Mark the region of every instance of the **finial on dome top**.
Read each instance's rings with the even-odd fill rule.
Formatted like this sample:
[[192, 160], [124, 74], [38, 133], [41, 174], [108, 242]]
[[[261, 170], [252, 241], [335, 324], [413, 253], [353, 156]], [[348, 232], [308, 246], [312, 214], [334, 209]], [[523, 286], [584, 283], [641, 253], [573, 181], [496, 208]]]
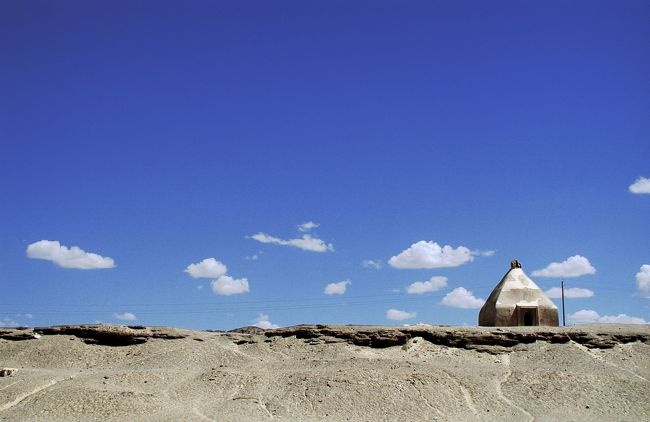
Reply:
[[522, 267], [521, 263], [517, 260], [513, 260], [512, 262], [511, 260], [511, 269], [519, 268], [523, 268]]

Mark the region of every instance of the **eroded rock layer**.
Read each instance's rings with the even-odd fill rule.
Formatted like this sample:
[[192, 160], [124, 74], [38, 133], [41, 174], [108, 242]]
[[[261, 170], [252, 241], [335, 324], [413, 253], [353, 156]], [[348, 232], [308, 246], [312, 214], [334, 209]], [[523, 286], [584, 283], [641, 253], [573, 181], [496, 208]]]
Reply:
[[[611, 325], [564, 327], [514, 327], [506, 328], [462, 327], [453, 327], [422, 325], [397, 327], [375, 326], [331, 325], [301, 325], [269, 330], [265, 330], [255, 327], [243, 327], [224, 334], [241, 343], [253, 341], [249, 336], [282, 337], [292, 337], [307, 340], [311, 343], [327, 343], [344, 342], [360, 346], [379, 348], [404, 345], [410, 339], [419, 337], [433, 344], [456, 348], [475, 349], [482, 351], [490, 351], [489, 347], [498, 348], [511, 348], [521, 344], [529, 344], [537, 341], [552, 343], [565, 343], [572, 341], [590, 348], [604, 349], [632, 342], [641, 342], [650, 344], [650, 329], [648, 325], [630, 326]], [[71, 325], [29, 328], [8, 328], [0, 329], [0, 338], [10, 340], [32, 340], [44, 335], [71, 335], [81, 339], [86, 343], [113, 346], [122, 346], [144, 343], [152, 339], [179, 339], [192, 336], [192, 331], [165, 327], [125, 326], [99, 325]]]

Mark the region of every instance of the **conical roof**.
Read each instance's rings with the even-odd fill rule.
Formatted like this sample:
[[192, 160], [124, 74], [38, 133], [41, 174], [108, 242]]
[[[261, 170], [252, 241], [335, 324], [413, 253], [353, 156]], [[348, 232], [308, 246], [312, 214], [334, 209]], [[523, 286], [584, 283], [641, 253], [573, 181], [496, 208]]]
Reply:
[[557, 322], [547, 321], [550, 316], [555, 315], [553, 319], [557, 320], [557, 307], [531, 279], [525, 273], [517, 260], [511, 262], [511, 269], [506, 273], [487, 299], [479, 314], [479, 325], [516, 325], [513, 314], [517, 307], [524, 308], [538, 308], [541, 314], [539, 319], [540, 325], [557, 325]]

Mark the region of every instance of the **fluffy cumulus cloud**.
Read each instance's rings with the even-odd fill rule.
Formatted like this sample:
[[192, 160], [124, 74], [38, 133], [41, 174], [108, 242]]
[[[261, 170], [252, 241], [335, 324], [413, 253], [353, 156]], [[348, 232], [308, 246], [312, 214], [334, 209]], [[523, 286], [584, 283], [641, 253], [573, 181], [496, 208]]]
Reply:
[[392, 267], [399, 269], [426, 269], [450, 267], [457, 267], [473, 260], [474, 256], [467, 247], [461, 246], [455, 249], [449, 245], [441, 246], [437, 242], [423, 240], [413, 244], [408, 248], [397, 255], [390, 258], [388, 262]]
[[114, 260], [109, 257], [104, 257], [94, 253], [86, 252], [78, 247], [74, 246], [70, 248], [62, 245], [58, 241], [42, 240], [31, 244], [27, 248], [26, 253], [29, 258], [48, 260], [63, 268], [81, 269], [85, 270], [96, 269], [103, 269], [115, 267]]
[[532, 276], [548, 277], [555, 278], [568, 278], [577, 277], [588, 274], [595, 274], [596, 270], [592, 265], [587, 258], [579, 255], [568, 257], [564, 262], [553, 262], [543, 269], [533, 271]]
[[115, 313], [113, 316], [118, 319], [120, 320], [129, 321], [133, 321], [137, 319], [137, 318], [133, 313], [129, 312], [124, 312], [122, 313]]
[[429, 281], [421, 281], [415, 282], [408, 286], [407, 291], [410, 294], [424, 294], [424, 293], [437, 291], [446, 287], [447, 285], [447, 277], [439, 276], [432, 276]]
[[381, 260], [377, 260], [369, 259], [371, 260], [366, 260], [362, 261], [362, 266], [365, 268], [377, 269], [378, 270], [382, 268], [383, 264]]
[[568, 316], [569, 321], [574, 324], [597, 323], [635, 324], [646, 324], [646, 321], [642, 318], [629, 316], [625, 314], [600, 316], [595, 310], [580, 310]]
[[211, 282], [211, 285], [213, 292], [219, 295], [229, 296], [231, 295], [249, 293], [249, 284], [247, 278], [235, 279], [232, 277], [224, 275]]
[[453, 307], [468, 309], [475, 308], [481, 308], [485, 302], [483, 299], [475, 297], [472, 292], [462, 287], [458, 287], [453, 290], [444, 297], [441, 303], [448, 306]]
[[637, 287], [640, 294], [645, 297], [650, 298], [650, 265], [645, 264], [640, 267], [640, 271], [636, 275]]
[[206, 258], [200, 262], [191, 264], [184, 271], [194, 278], [212, 278], [214, 279], [222, 276], [227, 273], [227, 267], [222, 263], [214, 258]]
[[[594, 292], [592, 290], [581, 288], [569, 288], [564, 290], [564, 294], [565, 298], [588, 298], [594, 296]], [[562, 291], [561, 287], [554, 287], [544, 292], [550, 298], [562, 298]]]
[[320, 224], [310, 221], [309, 221], [298, 226], [298, 230], [302, 232], [307, 232], [320, 226]]
[[650, 194], [650, 178], [639, 177], [636, 181], [629, 186], [629, 191], [636, 194]]
[[416, 317], [416, 312], [409, 312], [396, 309], [390, 309], [386, 311], [386, 318], [390, 320], [403, 321], [401, 320], [411, 319]]
[[[194, 278], [213, 278], [210, 284], [214, 293], [220, 295], [228, 296], [238, 294], [248, 293], [250, 290], [247, 278], [236, 279], [227, 275], [227, 266], [214, 258], [208, 258], [198, 263], [190, 264], [184, 271]], [[197, 289], [202, 289], [204, 286], [198, 286]]]
[[321, 252], [334, 251], [334, 245], [326, 243], [322, 240], [311, 236], [308, 234], [303, 235], [302, 238], [289, 239], [287, 240], [274, 237], [260, 232], [250, 237], [259, 242], [264, 243], [295, 247], [306, 251], [317, 252]]
[[266, 330], [267, 329], [272, 329], [279, 328], [279, 326], [270, 322], [269, 317], [268, 315], [261, 313], [260, 313], [257, 318], [253, 321], [253, 326], [255, 326]]
[[351, 280], [344, 280], [342, 281], [328, 284], [325, 288], [324, 293], [328, 295], [335, 295], [333, 294], [341, 295], [345, 293], [348, 285], [351, 284]]

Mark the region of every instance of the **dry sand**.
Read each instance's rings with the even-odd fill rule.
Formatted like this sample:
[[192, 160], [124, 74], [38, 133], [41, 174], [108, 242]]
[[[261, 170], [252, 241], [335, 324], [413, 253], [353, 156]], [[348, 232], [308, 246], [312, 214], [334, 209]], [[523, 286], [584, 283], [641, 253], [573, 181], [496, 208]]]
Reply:
[[240, 333], [219, 333], [156, 328], [103, 326], [13, 330], [0, 328], [0, 368], [17, 368], [13, 375], [0, 378], [0, 421], [148, 420], [152, 421], [339, 420], [447, 420], [628, 421], [650, 420], [650, 326], [640, 326], [593, 326], [574, 328], [526, 328], [388, 327], [301, 326], [255, 334], [254, 328]]

